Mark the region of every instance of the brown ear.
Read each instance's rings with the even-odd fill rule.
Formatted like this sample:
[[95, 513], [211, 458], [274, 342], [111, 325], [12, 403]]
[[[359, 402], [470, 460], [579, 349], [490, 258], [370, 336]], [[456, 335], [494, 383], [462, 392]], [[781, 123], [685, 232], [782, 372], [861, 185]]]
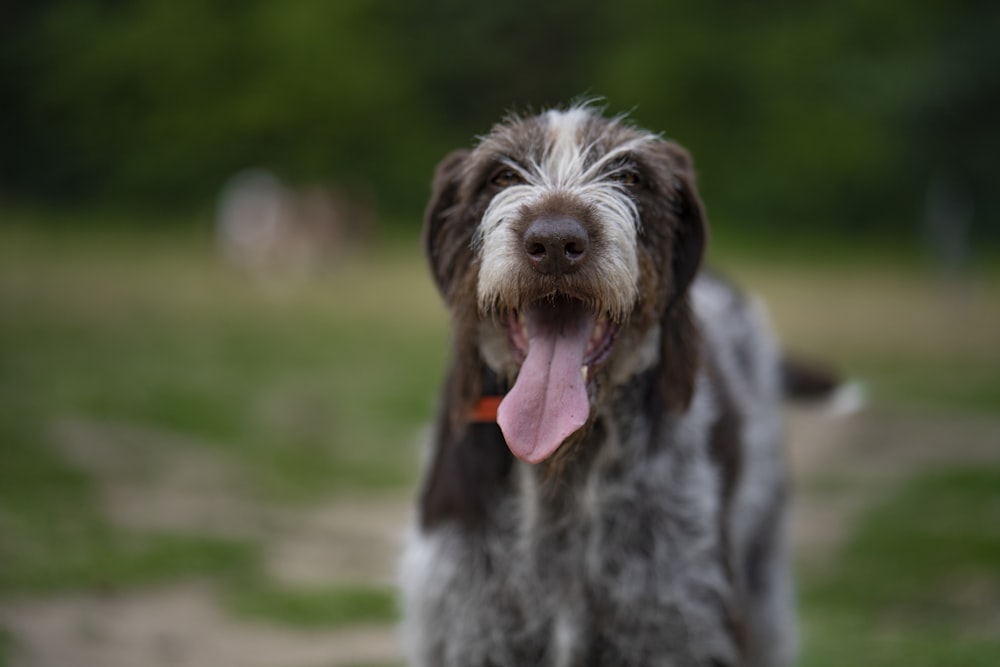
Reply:
[[466, 219], [467, 213], [460, 198], [461, 183], [470, 152], [466, 150], [456, 150], [447, 155], [437, 166], [433, 180], [431, 197], [425, 211], [422, 243], [436, 284], [451, 311], [452, 325], [455, 330], [450, 373], [445, 392], [445, 413], [451, 421], [451, 430], [457, 433], [464, 429], [468, 411], [476, 402], [482, 392], [481, 363], [476, 336], [477, 318], [474, 294], [470, 301], [469, 280], [474, 276], [470, 265], [472, 254], [470, 246], [474, 226]]
[[430, 200], [425, 210], [422, 243], [436, 283], [441, 293], [446, 296], [452, 270], [452, 263], [456, 250], [442, 232], [447, 228], [449, 220], [454, 216], [461, 176], [470, 151], [466, 150], [456, 150], [448, 154], [437, 166], [432, 183], [432, 191]]
[[661, 348], [659, 393], [669, 411], [673, 413], [681, 413], [687, 410], [693, 397], [697, 372], [701, 364], [701, 344], [699, 331], [690, 305], [688, 295], [684, 295], [676, 301], [671, 308], [667, 310], [662, 320], [661, 337]]
[[703, 205], [695, 187], [695, 178], [690, 154], [677, 144], [666, 142], [662, 145], [671, 166], [671, 204], [676, 222], [671, 243], [671, 266], [669, 294], [661, 322], [661, 393], [668, 408], [675, 413], [687, 410], [693, 396], [695, 379], [700, 363], [700, 337], [689, 297], [688, 290], [700, 267], [707, 241], [708, 229]]
[[672, 164], [673, 178], [672, 206], [679, 226], [675, 229], [672, 251], [672, 278], [671, 303], [685, 294], [700, 267], [707, 243], [708, 227], [703, 205], [695, 187], [695, 175], [692, 160], [687, 150], [672, 142], [664, 142], [664, 148]]

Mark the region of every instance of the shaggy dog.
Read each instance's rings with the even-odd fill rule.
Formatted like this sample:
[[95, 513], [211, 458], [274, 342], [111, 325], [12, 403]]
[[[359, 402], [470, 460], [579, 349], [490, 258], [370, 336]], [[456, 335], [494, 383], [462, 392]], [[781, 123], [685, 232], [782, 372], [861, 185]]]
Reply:
[[792, 663], [796, 647], [793, 593], [785, 537], [787, 478], [781, 435], [782, 361], [760, 307], [718, 277], [698, 272], [708, 232], [688, 153], [678, 145], [583, 105], [525, 118], [513, 117], [498, 125], [471, 151], [455, 151], [438, 166], [425, 219], [424, 241], [435, 280], [449, 308], [453, 327], [453, 355], [431, 441], [417, 515], [403, 559], [404, 642], [410, 664], [426, 667], [626, 666], [780, 666]]

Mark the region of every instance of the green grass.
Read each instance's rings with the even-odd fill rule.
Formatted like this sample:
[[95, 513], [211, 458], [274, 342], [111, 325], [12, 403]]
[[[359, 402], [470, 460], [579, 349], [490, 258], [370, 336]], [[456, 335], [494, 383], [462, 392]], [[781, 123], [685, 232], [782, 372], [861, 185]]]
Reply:
[[869, 512], [829, 573], [810, 580], [801, 591], [806, 650], [803, 665], [817, 667], [851, 664], [928, 666], [1000, 664], [1000, 635], [996, 621], [1000, 616], [1000, 467], [940, 471], [908, 481], [881, 505]]
[[302, 628], [331, 627], [361, 622], [391, 622], [397, 618], [397, 605], [395, 592], [387, 588], [356, 586], [341, 586], [301, 590], [285, 587], [251, 585], [232, 587], [227, 598], [227, 606], [233, 613], [246, 618], [276, 622]]
[[[131, 421], [182, 434], [237, 452], [269, 482], [295, 476], [299, 490], [322, 492], [333, 488], [398, 486], [411, 478], [412, 455], [391, 456], [401, 439], [413, 432], [431, 411], [445, 351], [443, 312], [417, 261], [359, 260], [303, 286], [275, 293], [228, 270], [197, 244], [136, 236], [128, 247], [116, 236], [103, 246], [88, 238], [64, 240], [23, 234], [0, 242], [0, 304], [7, 315], [0, 330], [0, 397], [11, 412], [23, 414], [37, 427], [47, 419], [68, 414], [108, 421]], [[313, 471], [329, 483], [308, 479]], [[389, 276], [377, 273], [387, 265]]]
[[134, 534], [115, 529], [100, 511], [93, 482], [88, 476], [66, 463], [47, 448], [32, 425], [17, 422], [18, 416], [5, 403], [0, 411], [0, 436], [3, 442], [3, 458], [0, 467], [0, 544], [0, 593], [42, 593], [73, 589], [154, 583], [189, 573], [208, 574], [230, 571], [235, 567], [246, 567], [252, 558], [251, 546], [220, 539], [164, 533], [156, 534]]
[[0, 667], [5, 667], [9, 662], [9, 655], [13, 642], [8, 632], [0, 626]]
[[[268, 578], [256, 539], [123, 528], [106, 517], [100, 481], [62, 455], [53, 427], [66, 419], [101, 425], [128, 425], [221, 458], [233, 467], [241, 490], [264, 502], [301, 508], [336, 495], [362, 499], [409, 489], [417, 467], [416, 435], [431, 416], [448, 349], [445, 315], [414, 241], [353, 256], [308, 281], [286, 284], [258, 284], [221, 264], [205, 234], [189, 227], [178, 231], [79, 231], [66, 224], [42, 231], [23, 225], [0, 230], [0, 595], [50, 595], [78, 589], [148, 586], [193, 577], [207, 578], [218, 586], [227, 609], [239, 616], [307, 627], [390, 620], [395, 614], [391, 592], [379, 587], [322, 586], [304, 591]], [[996, 617], [997, 571], [995, 470], [921, 479], [871, 516], [826, 579], [806, 579], [803, 592], [807, 665], [882, 664], [996, 664], [996, 638], [980, 632], [976, 590], [984, 590], [992, 618]], [[835, 255], [822, 262], [786, 257], [776, 263], [722, 248], [729, 272], [769, 299], [777, 327], [792, 349], [836, 365], [869, 383], [879, 403], [1000, 414], [1000, 280], [996, 274], [979, 275], [958, 300], [942, 287], [934, 271], [911, 258], [855, 258], [842, 264]]]
[[198, 234], [81, 233], [64, 228], [44, 233], [23, 227], [0, 229], [0, 515], [0, 596], [150, 585], [192, 576], [217, 579], [238, 612], [286, 623], [331, 624], [392, 617], [388, 592], [357, 589], [297, 592], [269, 582], [260, 564], [259, 543], [207, 535], [128, 530], [113, 524], [104, 514], [98, 481], [59, 454], [52, 430], [63, 419], [134, 426], [189, 447], [203, 447], [233, 464], [243, 489], [264, 502], [305, 504], [334, 494], [370, 494], [410, 488], [417, 465], [416, 434], [432, 411], [446, 347], [443, 311], [413, 248], [399, 254], [391, 249], [355, 258], [301, 285], [258, 285], [221, 264]]

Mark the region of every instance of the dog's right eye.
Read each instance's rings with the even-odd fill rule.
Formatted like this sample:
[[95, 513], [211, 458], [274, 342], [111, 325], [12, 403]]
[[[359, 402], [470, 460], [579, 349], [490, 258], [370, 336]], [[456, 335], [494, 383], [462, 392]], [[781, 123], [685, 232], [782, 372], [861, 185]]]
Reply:
[[500, 168], [489, 178], [492, 185], [501, 189], [524, 183], [524, 179], [515, 170], [508, 168]]

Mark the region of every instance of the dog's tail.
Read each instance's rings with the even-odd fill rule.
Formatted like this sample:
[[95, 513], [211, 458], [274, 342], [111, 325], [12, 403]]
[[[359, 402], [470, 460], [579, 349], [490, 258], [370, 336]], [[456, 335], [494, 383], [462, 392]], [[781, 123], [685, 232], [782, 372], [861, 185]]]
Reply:
[[830, 412], [836, 415], [846, 415], [860, 411], [866, 403], [866, 393], [864, 385], [856, 381], [845, 381], [836, 372], [821, 364], [786, 355], [782, 360], [780, 369], [783, 394], [787, 399], [799, 402], [825, 405]]

